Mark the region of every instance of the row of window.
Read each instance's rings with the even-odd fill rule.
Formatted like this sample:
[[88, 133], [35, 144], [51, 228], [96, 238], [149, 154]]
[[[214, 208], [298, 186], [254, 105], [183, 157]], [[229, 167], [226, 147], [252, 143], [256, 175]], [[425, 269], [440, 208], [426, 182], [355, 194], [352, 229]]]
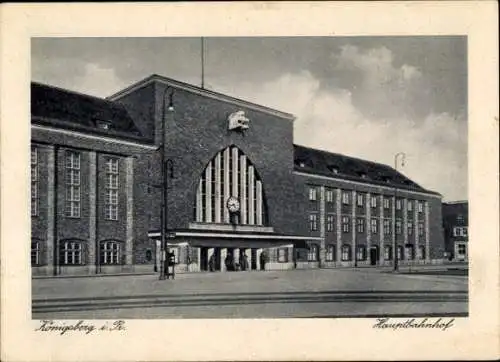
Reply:
[[[65, 156], [65, 176], [64, 180], [65, 194], [65, 207], [64, 212], [66, 217], [77, 218], [81, 217], [81, 154], [74, 151], [66, 151]], [[106, 220], [118, 220], [119, 180], [119, 167], [118, 169], [119, 159], [109, 157], [105, 159], [106, 170], [104, 188], [105, 188], [104, 207], [104, 215]], [[38, 211], [39, 195], [38, 190], [39, 186], [38, 182], [39, 180], [38, 176], [39, 170], [38, 149], [32, 146], [31, 151], [31, 216], [38, 216]]]
[[[421, 213], [423, 212], [423, 202], [417, 201], [407, 200], [407, 211], [412, 212], [414, 203], [416, 203], [418, 212]], [[352, 196], [352, 191], [346, 190], [342, 190], [342, 203], [348, 206], [351, 202]], [[318, 187], [311, 186], [309, 189], [309, 201], [318, 201]], [[325, 189], [325, 195], [326, 203], [334, 203], [334, 190], [330, 189]], [[364, 207], [366, 195], [359, 193], [356, 196], [356, 205], [359, 207]], [[380, 196], [373, 195], [370, 198], [370, 205], [373, 209], [377, 207], [377, 202]], [[383, 197], [383, 207], [388, 210], [391, 206], [391, 198]], [[401, 210], [403, 204], [402, 199], [396, 199], [396, 204], [395, 206], [396, 210]]]
[[454, 227], [453, 230], [453, 236], [456, 237], [467, 237], [468, 235], [468, 227]]
[[[86, 264], [85, 251], [85, 243], [81, 241], [66, 241], [61, 243], [59, 253], [59, 265], [82, 265]], [[118, 241], [106, 241], [100, 243], [100, 249], [99, 253], [100, 257], [100, 264], [105, 265], [115, 265], [122, 264], [122, 243]], [[42, 244], [38, 240], [31, 243], [31, 265], [38, 265], [42, 264]]]
[[[309, 223], [310, 231], [318, 231], [318, 213], [309, 213]], [[329, 213], [326, 217], [326, 232], [332, 232], [335, 230], [335, 216]], [[351, 220], [349, 216], [342, 216], [341, 226], [342, 224], [342, 232], [346, 233], [350, 232], [351, 224]], [[356, 229], [358, 233], [365, 233], [365, 218], [356, 218]], [[370, 227], [371, 233], [377, 233], [379, 229], [379, 219], [373, 217], [370, 221]], [[391, 220], [383, 220], [383, 227], [385, 235], [391, 234]], [[395, 230], [396, 234], [402, 234], [402, 221], [396, 218]], [[413, 235], [413, 222], [407, 222], [407, 231], [408, 235]], [[419, 236], [424, 236], [424, 225], [421, 221], [418, 225], [418, 230]]]
[[[415, 249], [413, 245], [409, 245], [406, 247], [398, 246], [398, 260], [414, 260], [416, 259], [421, 260], [425, 259], [425, 246], [419, 245], [416, 251], [416, 256], [415, 253]], [[312, 262], [317, 262], [319, 259], [319, 247], [315, 244], [311, 244], [307, 251], [307, 261]], [[337, 248], [335, 244], [326, 245], [325, 261], [337, 261]], [[341, 261], [352, 261], [352, 249], [351, 245], [345, 244], [341, 246]], [[367, 248], [363, 245], [356, 246], [356, 260], [361, 261], [366, 261], [368, 257]], [[288, 257], [289, 253], [287, 248], [278, 248], [278, 262], [289, 262]], [[384, 260], [392, 260], [392, 247], [387, 244], [384, 248]], [[378, 255], [375, 256], [378, 260]]]

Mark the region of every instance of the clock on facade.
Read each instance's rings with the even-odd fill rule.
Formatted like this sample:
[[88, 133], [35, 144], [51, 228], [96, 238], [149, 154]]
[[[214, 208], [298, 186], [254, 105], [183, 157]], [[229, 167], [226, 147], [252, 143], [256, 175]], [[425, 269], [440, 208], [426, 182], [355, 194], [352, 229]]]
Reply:
[[238, 212], [240, 208], [240, 204], [239, 200], [235, 197], [231, 196], [233, 197], [228, 198], [227, 202], [227, 206], [228, 210], [232, 213], [234, 213]]

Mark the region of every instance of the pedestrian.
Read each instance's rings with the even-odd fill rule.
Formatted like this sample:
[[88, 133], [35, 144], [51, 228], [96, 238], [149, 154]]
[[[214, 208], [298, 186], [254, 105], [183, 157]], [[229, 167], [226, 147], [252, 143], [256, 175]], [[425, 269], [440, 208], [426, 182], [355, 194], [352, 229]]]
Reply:
[[248, 269], [248, 259], [245, 253], [244, 252], [241, 258], [241, 270], [244, 271]]
[[209, 270], [210, 272], [214, 272], [215, 264], [215, 256], [212, 254], [209, 260]]

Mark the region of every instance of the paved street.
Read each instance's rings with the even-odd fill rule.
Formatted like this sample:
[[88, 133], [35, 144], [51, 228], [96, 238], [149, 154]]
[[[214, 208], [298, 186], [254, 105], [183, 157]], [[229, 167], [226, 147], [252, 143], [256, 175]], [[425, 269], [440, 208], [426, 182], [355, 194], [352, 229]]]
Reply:
[[103, 277], [33, 279], [33, 318], [73, 319], [188, 318], [264, 318], [301, 317], [336, 317], [390, 315], [396, 316], [413, 315], [467, 315], [467, 276], [454, 273], [432, 272], [404, 274], [393, 274], [387, 271], [360, 268], [356, 269], [293, 270], [284, 272], [244, 272], [180, 274], [173, 280], [159, 281], [157, 275], [113, 276]]

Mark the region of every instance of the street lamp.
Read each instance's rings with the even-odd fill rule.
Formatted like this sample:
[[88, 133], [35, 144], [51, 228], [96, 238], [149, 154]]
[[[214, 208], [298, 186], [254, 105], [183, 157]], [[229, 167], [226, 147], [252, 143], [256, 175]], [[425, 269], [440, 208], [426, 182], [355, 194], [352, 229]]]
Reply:
[[168, 215], [168, 180], [174, 178], [174, 165], [172, 160], [166, 158], [167, 148], [167, 144], [166, 140], [167, 136], [166, 117], [166, 112], [174, 112], [173, 99], [173, 89], [169, 86], [165, 88], [163, 96], [162, 128], [161, 166], [163, 186], [162, 187], [162, 200], [161, 223], [161, 253], [160, 274], [159, 279], [164, 280], [170, 276], [169, 270], [169, 253], [167, 239]]
[[[395, 273], [396, 272], [398, 271], [398, 250], [397, 246], [396, 227], [396, 215], [394, 210], [394, 213], [394, 218], [392, 227], [393, 233], [393, 245], [394, 261], [393, 265]], [[401, 166], [405, 166], [404, 165], [406, 154], [403, 152], [399, 152], [395, 154], [394, 159], [395, 170], [397, 171], [399, 158], [401, 158]], [[395, 181], [394, 192], [394, 206], [393, 204], [394, 209], [395, 211], [396, 209], [397, 189], [397, 185]]]

